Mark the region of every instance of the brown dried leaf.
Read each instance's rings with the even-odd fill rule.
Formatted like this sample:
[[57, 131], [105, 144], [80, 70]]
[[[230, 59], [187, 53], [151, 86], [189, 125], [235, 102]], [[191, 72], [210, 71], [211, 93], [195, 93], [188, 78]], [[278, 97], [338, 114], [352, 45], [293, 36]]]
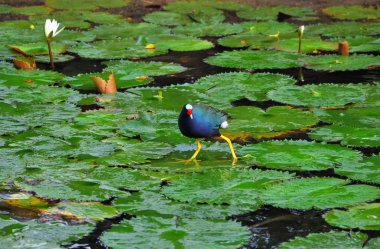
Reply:
[[116, 93], [117, 91], [116, 83], [115, 80], [113, 72], [110, 72], [109, 75], [108, 81], [106, 81], [103, 79], [99, 77], [95, 76], [90, 77], [94, 83], [100, 93], [104, 94], [111, 93]]

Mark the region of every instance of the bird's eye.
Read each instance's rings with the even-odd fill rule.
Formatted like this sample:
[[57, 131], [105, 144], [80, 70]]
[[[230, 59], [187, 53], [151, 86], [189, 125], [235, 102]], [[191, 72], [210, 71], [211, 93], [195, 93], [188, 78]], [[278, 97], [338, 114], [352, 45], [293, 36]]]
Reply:
[[187, 104], [185, 108], [188, 110], [191, 110], [192, 109], [192, 105], [188, 104]]

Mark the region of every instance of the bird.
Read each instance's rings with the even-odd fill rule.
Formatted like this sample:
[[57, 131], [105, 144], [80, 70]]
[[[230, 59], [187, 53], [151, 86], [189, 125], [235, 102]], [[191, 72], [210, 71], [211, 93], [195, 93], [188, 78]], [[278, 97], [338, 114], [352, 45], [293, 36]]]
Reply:
[[187, 137], [196, 139], [197, 148], [195, 152], [190, 159], [187, 160], [187, 162], [195, 160], [197, 156], [201, 149], [200, 139], [206, 138], [219, 137], [226, 141], [230, 149], [234, 164], [238, 160], [235, 153], [230, 139], [219, 132], [220, 128], [228, 128], [227, 113], [221, 111], [208, 105], [198, 104], [197, 105], [185, 104], [182, 109], [179, 115], [178, 120], [178, 125], [179, 129], [183, 135]]

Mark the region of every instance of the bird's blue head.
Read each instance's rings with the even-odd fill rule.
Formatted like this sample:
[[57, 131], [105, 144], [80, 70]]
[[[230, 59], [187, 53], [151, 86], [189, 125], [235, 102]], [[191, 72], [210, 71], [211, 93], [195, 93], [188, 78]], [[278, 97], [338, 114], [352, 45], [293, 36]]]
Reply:
[[193, 108], [191, 104], [186, 104], [185, 107], [186, 110], [188, 115], [192, 120], [193, 118], [193, 114], [192, 116]]

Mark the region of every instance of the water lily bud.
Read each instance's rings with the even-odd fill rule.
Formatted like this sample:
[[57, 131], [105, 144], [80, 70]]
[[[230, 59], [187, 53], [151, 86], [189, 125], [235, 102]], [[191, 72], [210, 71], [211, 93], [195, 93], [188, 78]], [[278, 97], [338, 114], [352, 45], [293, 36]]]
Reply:
[[65, 27], [62, 27], [59, 31], [58, 28], [60, 24], [54, 19], [53, 20], [47, 19], [45, 22], [45, 27], [44, 29], [46, 38], [49, 39], [50, 39], [58, 35]]

